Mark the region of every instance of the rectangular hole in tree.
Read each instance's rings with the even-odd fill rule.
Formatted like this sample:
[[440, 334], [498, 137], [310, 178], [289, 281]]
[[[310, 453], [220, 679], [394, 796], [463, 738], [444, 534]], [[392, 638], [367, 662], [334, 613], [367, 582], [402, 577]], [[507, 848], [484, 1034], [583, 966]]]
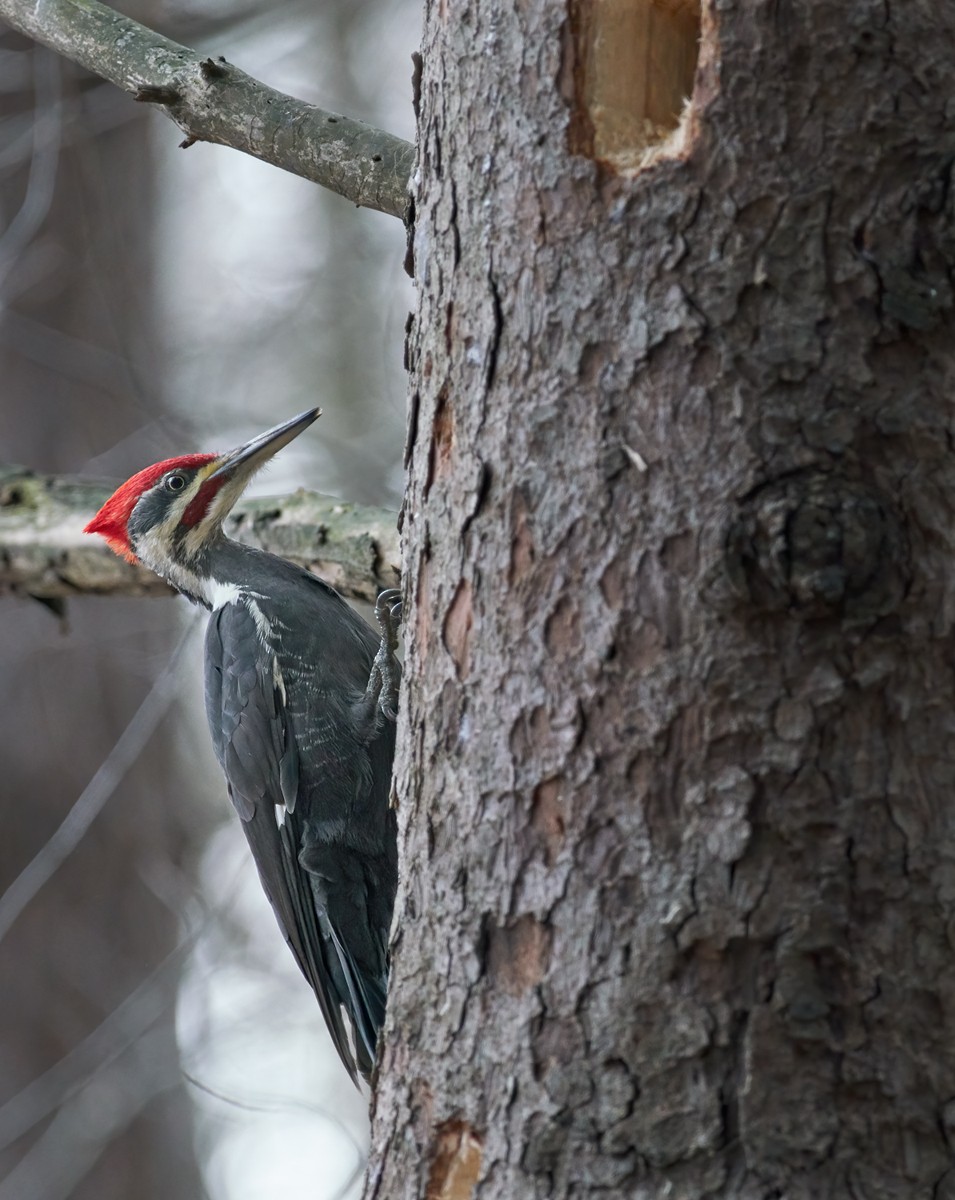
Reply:
[[686, 102], [692, 93], [699, 48], [701, 21], [701, 0], [570, 0], [570, 32], [573, 44], [574, 112], [570, 127], [570, 151], [603, 161], [618, 169], [635, 168], [679, 126]]

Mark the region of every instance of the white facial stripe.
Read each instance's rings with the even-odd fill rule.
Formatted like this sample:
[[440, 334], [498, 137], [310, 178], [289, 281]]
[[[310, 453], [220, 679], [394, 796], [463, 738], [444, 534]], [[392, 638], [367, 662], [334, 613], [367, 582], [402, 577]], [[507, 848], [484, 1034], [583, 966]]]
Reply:
[[[133, 549], [143, 563], [168, 581], [173, 587], [205, 602], [215, 610], [239, 598], [240, 590], [236, 584], [200, 577], [192, 567], [195, 558], [216, 532], [248, 481], [247, 476], [230, 480], [223, 485], [213, 498], [206, 513], [198, 524], [186, 531], [176, 550], [177, 557], [173, 558], [167, 550], [174, 545], [186, 510], [200, 492], [202, 485], [215, 468], [211, 463], [182, 495], [177, 495], [170, 503], [164, 519], [160, 524], [138, 536]], [[254, 603], [250, 605], [260, 639], [267, 646], [271, 628], [261, 609]], [[161, 482], [155, 486], [160, 489], [165, 484]]]
[[139, 537], [134, 548], [137, 555], [144, 564], [171, 583], [176, 588], [194, 596], [203, 597], [205, 589], [199, 577], [168, 555], [165, 548], [169, 545], [168, 539], [176, 523], [174, 519], [167, 519], [163, 524], [147, 532]]
[[183, 544], [185, 552], [190, 558], [194, 557], [208, 540], [213, 531], [219, 527], [248, 482], [247, 478], [230, 480], [222, 486], [213, 498], [205, 515], [185, 536]]
[[166, 517], [161, 526], [170, 536], [180, 523], [187, 508], [193, 499], [194, 493], [191, 488], [187, 488], [171, 502]]

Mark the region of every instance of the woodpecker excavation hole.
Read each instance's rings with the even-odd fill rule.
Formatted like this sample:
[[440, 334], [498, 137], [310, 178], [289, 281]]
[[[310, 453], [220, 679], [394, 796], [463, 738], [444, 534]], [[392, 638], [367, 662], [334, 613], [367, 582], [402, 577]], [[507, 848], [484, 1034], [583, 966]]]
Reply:
[[661, 153], [680, 149], [674, 131], [680, 130], [693, 90], [701, 36], [701, 0], [569, 0], [569, 31], [573, 113], [569, 131], [570, 151], [599, 160], [618, 172], [635, 171]]

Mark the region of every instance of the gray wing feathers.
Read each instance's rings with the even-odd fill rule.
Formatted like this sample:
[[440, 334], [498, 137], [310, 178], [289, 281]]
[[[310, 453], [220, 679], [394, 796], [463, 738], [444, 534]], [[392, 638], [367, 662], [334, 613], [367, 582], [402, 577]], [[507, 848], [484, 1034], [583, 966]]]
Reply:
[[[336, 1049], [353, 1080], [357, 1076], [339, 1002], [340, 989], [330, 975], [326, 946], [337, 939], [329, 927], [323, 938], [308, 877], [299, 864], [297, 848], [301, 843], [293, 813], [298, 789], [298, 758], [293, 737], [285, 717], [283, 700], [269, 652], [261, 644], [252, 616], [241, 602], [226, 604], [211, 616], [206, 639], [206, 706], [215, 752], [226, 776], [232, 801], [241, 819], [264, 888], [283, 933], [301, 969], [316, 994]], [[276, 804], [287, 804], [286, 820], [280, 825], [276, 818]], [[369, 1059], [373, 1062], [374, 1038]]]

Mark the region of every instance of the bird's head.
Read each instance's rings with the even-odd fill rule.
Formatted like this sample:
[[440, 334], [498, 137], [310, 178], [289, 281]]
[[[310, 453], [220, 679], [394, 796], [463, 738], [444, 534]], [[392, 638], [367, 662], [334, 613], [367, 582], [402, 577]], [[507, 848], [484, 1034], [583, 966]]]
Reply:
[[275, 427], [226, 454], [199, 453], [170, 458], [143, 469], [120, 486], [85, 527], [85, 532], [100, 534], [115, 552], [132, 562], [141, 562], [189, 594], [202, 595], [194, 590], [197, 563], [203, 552], [220, 537], [223, 521], [257, 470], [319, 417], [322, 411], [315, 407]]

